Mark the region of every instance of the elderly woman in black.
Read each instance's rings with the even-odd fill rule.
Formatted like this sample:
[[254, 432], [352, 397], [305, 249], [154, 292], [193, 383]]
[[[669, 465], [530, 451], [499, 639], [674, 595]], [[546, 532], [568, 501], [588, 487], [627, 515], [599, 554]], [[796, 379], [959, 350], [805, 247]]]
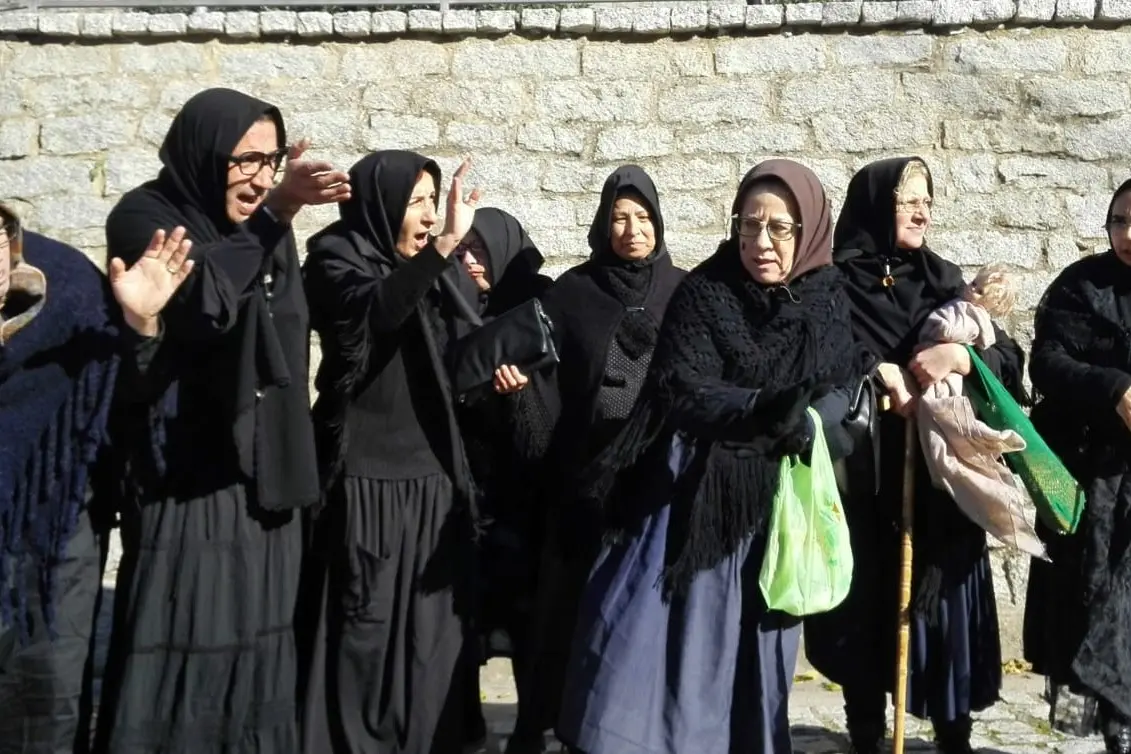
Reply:
[[[465, 404], [460, 416], [472, 472], [482, 494], [482, 514], [487, 523], [476, 554], [477, 608], [473, 629], [476, 639], [469, 659], [473, 668], [493, 657], [508, 657], [521, 675], [537, 570], [540, 536], [537, 500], [532, 491], [538, 483], [537, 469], [529, 455], [530, 447], [515, 421], [516, 398], [485, 393]], [[483, 318], [488, 321], [545, 292], [553, 281], [539, 272], [545, 260], [516, 217], [500, 209], [485, 207], [477, 209], [472, 228], [455, 252], [478, 287]], [[486, 738], [486, 727], [482, 712], [478, 672], [471, 672], [468, 679], [468, 702], [471, 713], [466, 720], [468, 743], [478, 743]], [[524, 376], [509, 374], [516, 386]], [[508, 385], [501, 380], [497, 387], [506, 390]]]
[[[1116, 189], [1105, 220], [1112, 250], [1072, 263], [1051, 285], [1037, 309], [1030, 375], [1040, 399], [1032, 414], [1034, 424], [1083, 487], [1087, 501], [1076, 533], [1063, 537], [1038, 522], [1038, 532], [1047, 544], [1052, 563], [1033, 560], [1026, 603], [1025, 654], [1036, 672], [1048, 676], [1054, 725], [1081, 735], [1103, 732], [1108, 753], [1131, 753], [1131, 486], [1131, 309], [1131, 180]], [[1084, 695], [1083, 708], [1072, 715], [1066, 691]]]
[[[169, 231], [170, 245], [189, 240], [194, 269], [163, 313], [159, 347], [144, 375], [154, 399], [147, 416], [134, 416], [129, 423], [146, 438], [143, 449], [129, 458], [130, 495], [120, 509], [123, 556], [117, 582], [114, 618], [95, 747], [99, 752], [292, 752], [297, 749], [296, 660], [293, 626], [302, 544], [297, 510], [319, 500], [309, 409], [307, 312], [290, 220], [306, 204], [335, 202], [350, 196], [345, 176], [327, 163], [302, 160], [305, 141], [289, 147], [278, 109], [232, 89], [210, 89], [193, 96], [174, 119], [159, 154], [164, 167], [156, 179], [127, 193], [110, 214], [106, 228], [108, 255], [134, 265], [146, 252], [156, 230]], [[276, 174], [289, 154], [285, 175], [276, 187]]]
[[[305, 141], [288, 148], [282, 117], [275, 107], [230, 89], [209, 89], [189, 99], [171, 125], [161, 149], [162, 174], [123, 197], [105, 222], [108, 254], [131, 264], [142, 257], [157, 228], [170, 232], [170, 244], [189, 240], [195, 269], [164, 312], [162, 342], [145, 375], [155, 399], [148, 416], [135, 417], [153, 448], [130, 457], [131, 498], [121, 506], [122, 556], [95, 748], [101, 752], [293, 752], [297, 748], [293, 619], [302, 547], [300, 523], [294, 511], [319, 500], [307, 382], [309, 351], [307, 314], [290, 220], [306, 204], [338, 201], [350, 195], [345, 176], [326, 163], [302, 161]], [[276, 173], [290, 154], [283, 181], [275, 185]]]
[[768, 608], [758, 584], [783, 455], [809, 453], [816, 428], [807, 410], [812, 403], [830, 430], [830, 452], [846, 453], [851, 443], [841, 425], [848, 405], [848, 388], [862, 372], [861, 349], [853, 343], [848, 303], [839, 272], [832, 266], [831, 209], [819, 180], [809, 169], [789, 160], [769, 160], [746, 174], [732, 204], [734, 234], [689, 274], [672, 297], [645, 385], [627, 426], [587, 473], [587, 487], [604, 506], [609, 540], [590, 576], [582, 607], [558, 732], [561, 738], [584, 754], [792, 754], [787, 705], [801, 635], [800, 619]]
[[453, 178], [442, 229], [436, 212], [441, 176], [436, 162], [409, 151], [380, 151], [366, 156], [349, 170], [354, 196], [341, 206], [341, 219], [310, 239], [304, 277], [314, 327], [321, 337], [324, 358], [315, 383], [320, 393], [314, 409], [327, 503], [318, 523], [320, 547], [328, 556], [322, 614], [314, 647], [305, 705], [304, 750], [312, 752], [395, 752], [427, 754], [459, 751], [463, 742], [466, 680], [465, 639], [472, 540], [478, 521], [475, 492], [445, 365], [448, 344], [470, 331], [477, 319], [478, 288], [453, 254], [472, 224], [479, 191], [465, 198], [461, 184], [470, 164], [464, 163]]
[[588, 238], [591, 253], [588, 261], [564, 273], [541, 299], [553, 323], [561, 361], [552, 374], [533, 379], [520, 396], [520, 416], [532, 445], [546, 448], [540, 494], [545, 512], [543, 558], [539, 569], [535, 612], [527, 655], [517, 680], [520, 703], [515, 732], [508, 744], [508, 754], [542, 751], [544, 732], [556, 723], [580, 594], [600, 545], [601, 531], [596, 510], [583, 507], [575, 496], [575, 475], [614, 438], [630, 412], [647, 371], [667, 301], [684, 273], [673, 265], [664, 242], [664, 225], [658, 194], [651, 178], [639, 166], [620, 166], [606, 179]]
[[[899, 551], [905, 424], [922, 389], [951, 373], [968, 374], [971, 366], [966, 348], [949, 343], [916, 350], [919, 330], [928, 314], [963, 291], [961, 270], [932, 251], [924, 244], [933, 202], [933, 185], [927, 165], [920, 159], [897, 158], [872, 163], [853, 176], [835, 232], [835, 262], [846, 276], [855, 336], [876, 360], [875, 380], [880, 390], [891, 395], [895, 411], [883, 414], [871, 442], [863, 443], [849, 460], [846, 506], [856, 564], [851, 592], [845, 602], [832, 612], [806, 619], [806, 652], [816, 669], [843, 686], [849, 734], [857, 754], [877, 753], [885, 733], [886, 692], [891, 691], [895, 672]], [[919, 449], [915, 477], [913, 605], [908, 712], [933, 722], [939, 748], [947, 754], [970, 753], [971, 712], [985, 709], [997, 700], [1001, 682], [1001, 655], [996, 607], [985, 532], [964, 515], [947, 493], [934, 487]], [[1021, 398], [1022, 350], [996, 327], [997, 343], [979, 354], [1012, 393]]]

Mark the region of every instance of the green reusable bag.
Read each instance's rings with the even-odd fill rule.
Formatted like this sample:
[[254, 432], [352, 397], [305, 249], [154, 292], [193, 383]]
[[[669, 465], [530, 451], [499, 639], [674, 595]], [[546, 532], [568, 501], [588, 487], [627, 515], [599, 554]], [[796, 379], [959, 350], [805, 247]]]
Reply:
[[1060, 533], [1075, 533], [1085, 506], [1084, 492], [1061, 461], [1040, 436], [1017, 402], [972, 348], [967, 346], [973, 368], [968, 395], [980, 419], [994, 430], [1013, 430], [1027, 443], [1024, 450], [1004, 455], [1005, 461], [1021, 481], [1033, 501], [1038, 515], [1047, 526]]
[[820, 418], [816, 411], [809, 408], [815, 428], [811, 465], [805, 466], [797, 456], [782, 458], [779, 486], [775, 495], [767, 537], [767, 543], [759, 578], [759, 586], [768, 607], [800, 617], [828, 611], [840, 604], [848, 594], [852, 579], [853, 561], [849, 532]]

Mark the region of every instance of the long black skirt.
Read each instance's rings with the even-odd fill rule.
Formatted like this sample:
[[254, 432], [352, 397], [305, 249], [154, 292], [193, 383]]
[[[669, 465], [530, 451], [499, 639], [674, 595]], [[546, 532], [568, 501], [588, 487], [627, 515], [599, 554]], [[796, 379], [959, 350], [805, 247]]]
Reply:
[[113, 625], [94, 749], [99, 752], [219, 754], [293, 754], [299, 751], [296, 700], [296, 657], [293, 622], [300, 567], [302, 539], [298, 517], [291, 513], [266, 513], [253, 508], [243, 486], [236, 485], [194, 500], [155, 502], [122, 515], [123, 556], [117, 582]]
[[310, 669], [304, 695], [304, 751], [325, 754], [446, 754], [462, 750], [467, 675], [471, 664], [464, 661], [468, 579], [471, 561], [470, 534], [466, 513], [453, 506], [453, 487], [445, 474], [407, 480], [373, 480], [347, 476], [338, 497], [327, 509], [316, 538], [325, 556], [321, 614], [309, 661]]

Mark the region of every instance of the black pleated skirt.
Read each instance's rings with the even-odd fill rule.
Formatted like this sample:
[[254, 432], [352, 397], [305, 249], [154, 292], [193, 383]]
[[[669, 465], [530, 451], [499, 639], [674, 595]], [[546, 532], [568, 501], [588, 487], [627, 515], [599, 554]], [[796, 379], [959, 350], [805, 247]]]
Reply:
[[117, 581], [113, 626], [102, 690], [95, 745], [96, 752], [206, 754], [297, 754], [296, 658], [293, 621], [300, 572], [302, 539], [298, 516], [292, 513], [267, 513], [254, 509], [242, 484], [187, 501], [167, 500], [142, 506], [138, 512], [124, 514], [122, 525], [123, 556]]

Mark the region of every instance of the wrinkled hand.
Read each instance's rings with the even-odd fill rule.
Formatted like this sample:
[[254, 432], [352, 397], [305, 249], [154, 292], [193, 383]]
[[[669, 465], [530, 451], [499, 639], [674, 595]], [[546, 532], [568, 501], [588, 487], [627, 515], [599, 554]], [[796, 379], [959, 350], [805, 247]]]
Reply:
[[110, 260], [109, 278], [114, 295], [120, 306], [127, 324], [141, 335], [151, 337], [157, 334], [159, 314], [192, 270], [194, 262], [187, 258], [193, 242], [185, 238], [185, 228], [177, 226], [169, 235], [162, 228], [156, 231], [142, 257], [128, 269], [123, 260], [116, 257]]
[[908, 368], [918, 381], [921, 388], [925, 389], [945, 378], [949, 374], [956, 373], [964, 375], [968, 374], [971, 367], [969, 355], [964, 346], [957, 344], [938, 344], [920, 350], [914, 355]]
[[525, 388], [529, 382], [529, 378], [520, 371], [517, 367], [510, 365], [505, 365], [500, 367], [495, 371], [494, 384], [495, 391], [500, 394], [509, 394], [517, 392]]
[[883, 383], [892, 402], [892, 410], [904, 418], [910, 417], [917, 407], [919, 386], [917, 380], [906, 370], [895, 364], [885, 362], [877, 367], [877, 371]]
[[437, 248], [446, 255], [451, 253], [471, 228], [474, 218], [477, 205], [481, 197], [481, 190], [475, 187], [465, 199], [464, 195], [463, 181], [471, 167], [470, 159], [465, 159], [453, 176], [451, 185], [447, 198], [444, 227], [437, 242]]
[[306, 160], [302, 158], [312, 143], [304, 138], [289, 148], [288, 158], [281, 182], [272, 191], [267, 201], [270, 208], [288, 222], [303, 206], [336, 203], [348, 200], [351, 196], [348, 173], [335, 169], [331, 162], [320, 160]]

